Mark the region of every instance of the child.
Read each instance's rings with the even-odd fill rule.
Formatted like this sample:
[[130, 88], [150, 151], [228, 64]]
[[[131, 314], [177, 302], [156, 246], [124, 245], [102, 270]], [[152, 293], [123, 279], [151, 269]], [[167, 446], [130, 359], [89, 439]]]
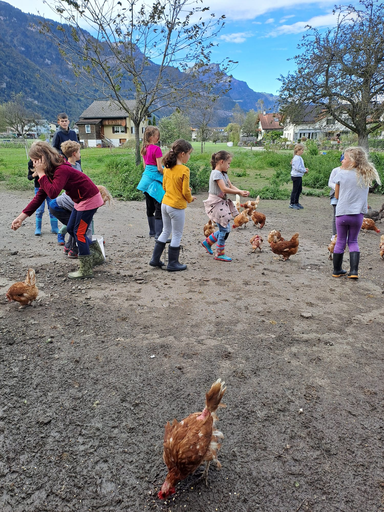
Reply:
[[364, 215], [367, 211], [367, 206], [369, 187], [375, 179], [381, 185], [379, 176], [374, 166], [368, 161], [367, 156], [363, 148], [359, 147], [352, 147], [345, 150], [344, 158], [341, 164], [341, 168], [336, 177], [335, 197], [339, 200], [336, 207], [336, 217], [337, 239], [333, 256], [333, 277], [337, 278], [345, 275], [346, 271], [342, 269], [343, 256], [347, 241], [348, 242], [350, 261], [350, 271], [347, 278], [358, 279], [358, 270], [360, 255], [358, 241], [358, 237], [363, 221]]
[[249, 191], [239, 189], [232, 185], [227, 174], [233, 155], [225, 151], [220, 151], [213, 154], [211, 160], [212, 170], [209, 182], [209, 194], [208, 199], [204, 201], [206, 213], [211, 220], [217, 223], [219, 230], [207, 238], [202, 244], [209, 254], [213, 254], [211, 246], [217, 242], [215, 259], [221, 261], [229, 262], [233, 260], [225, 255], [225, 241], [229, 235], [230, 229], [230, 219], [239, 213], [231, 200], [227, 198], [227, 194], [238, 194], [244, 197], [249, 196]]
[[[74, 201], [66, 194], [64, 193], [55, 199], [51, 200], [49, 208], [51, 213], [65, 226], [60, 230], [64, 240], [65, 242], [65, 234], [67, 225], [72, 211], [74, 207]], [[83, 172], [79, 161], [81, 157], [80, 152], [80, 143], [68, 140], [68, 141], [62, 143], [61, 148], [62, 152], [73, 168], [81, 172]], [[69, 234], [69, 238], [65, 245], [63, 251], [70, 259], [78, 259], [78, 249], [75, 239]], [[89, 225], [86, 235], [89, 239], [92, 239], [92, 229]]]
[[86, 175], [75, 170], [70, 164], [66, 163], [61, 155], [46, 142], [39, 141], [32, 144], [29, 155], [33, 162], [36, 174], [38, 175], [40, 188], [35, 197], [12, 223], [12, 229], [16, 231], [27, 217], [34, 213], [47, 197], [56, 198], [60, 193], [64, 189], [75, 204], [67, 226], [68, 233], [75, 237], [79, 250], [79, 271], [68, 274], [70, 279], [93, 277], [94, 256], [102, 252], [97, 243], [92, 245], [86, 234], [89, 225], [98, 208], [104, 204], [98, 188]]
[[304, 144], [296, 144], [294, 148], [294, 156], [291, 162], [292, 168], [291, 173], [291, 177], [293, 184], [293, 186], [289, 208], [299, 210], [304, 208], [299, 202], [299, 198], [302, 191], [302, 176], [308, 172], [308, 168], [305, 168], [303, 159], [301, 155], [303, 154], [304, 150]]
[[162, 152], [159, 146], [155, 145], [159, 142], [160, 136], [159, 128], [152, 126], [147, 126], [144, 133], [141, 154], [143, 158], [144, 166], [144, 171], [141, 180], [136, 188], [144, 193], [146, 200], [147, 217], [149, 226], [149, 236], [153, 237], [157, 240], [162, 230], [163, 226], [161, 211], [161, 203], [165, 193], [162, 185], [163, 181]]
[[337, 167], [332, 170], [332, 171], [330, 175], [328, 185], [331, 189], [330, 194], [330, 204], [332, 205], [333, 209], [332, 235], [331, 241], [333, 241], [337, 233], [336, 228], [336, 216], [335, 218], [336, 212], [337, 198], [335, 197], [336, 177], [337, 173], [339, 172], [341, 168]]
[[57, 123], [59, 126], [58, 130], [55, 133], [52, 140], [52, 146], [61, 154], [63, 154], [61, 148], [61, 144], [66, 141], [70, 140], [78, 142], [77, 133], [73, 130], [69, 130], [69, 121], [68, 117], [66, 113], [59, 113], [57, 116]]
[[165, 192], [161, 208], [163, 223], [163, 229], [156, 242], [150, 265], [162, 267], [164, 264], [160, 259], [169, 236], [172, 231], [172, 236], [168, 254], [168, 260], [167, 271], [180, 271], [185, 270], [187, 266], [179, 263], [180, 244], [182, 236], [185, 220], [185, 211], [187, 204], [192, 202], [196, 199], [191, 194], [191, 190], [189, 185], [190, 173], [189, 168], [185, 165], [189, 160], [192, 150], [191, 144], [183, 139], [179, 139], [172, 144], [171, 149], [164, 157], [163, 162], [165, 167], [164, 174], [163, 185]]
[[[41, 236], [42, 221], [45, 205], [45, 200], [41, 205], [36, 211], [36, 221], [35, 236]], [[56, 218], [52, 214], [49, 209], [50, 204], [51, 200], [47, 197], [46, 199], [48, 211], [49, 212], [51, 228], [51, 232], [58, 235], [58, 222]], [[28, 180], [34, 180], [35, 194], [39, 191], [39, 185], [38, 178], [33, 176], [34, 171], [33, 168], [33, 164], [32, 160], [29, 160], [28, 165]]]

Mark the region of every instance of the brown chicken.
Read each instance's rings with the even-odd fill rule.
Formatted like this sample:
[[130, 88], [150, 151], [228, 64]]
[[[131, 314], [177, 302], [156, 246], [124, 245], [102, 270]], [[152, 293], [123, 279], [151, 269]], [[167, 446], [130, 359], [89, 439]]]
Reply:
[[[268, 241], [270, 244], [272, 252], [279, 255], [283, 257], [284, 261], [288, 260], [290, 256], [296, 254], [298, 250], [299, 244], [299, 233], [295, 233], [290, 240], [285, 240], [281, 238], [280, 232], [274, 230], [269, 233], [268, 237]], [[280, 240], [277, 235], [277, 234], [280, 235]]]
[[383, 258], [384, 260], [384, 235], [381, 235], [380, 240], [380, 254], [381, 258]]
[[218, 229], [216, 223], [211, 220], [209, 220], [207, 224], [204, 225], [204, 234], [207, 239], [211, 234], [213, 234]]
[[207, 480], [209, 466], [211, 461], [215, 462], [218, 468], [222, 466], [217, 459], [217, 453], [220, 447], [219, 440], [224, 437], [222, 433], [215, 429], [215, 423], [218, 419], [215, 412], [219, 406], [225, 406], [220, 403], [226, 389], [222, 381], [218, 378], [206, 395], [206, 406], [202, 412], [193, 413], [179, 423], [174, 419], [172, 425], [168, 421], [165, 427], [163, 458], [168, 468], [168, 474], [158, 494], [159, 499], [165, 499], [175, 492], [175, 485], [194, 472], [204, 461], [206, 466], [203, 475]]
[[261, 253], [262, 242], [263, 244], [263, 238], [259, 235], [254, 235], [250, 240], [250, 242], [252, 246], [252, 252], [256, 252], [256, 249], [259, 249]]
[[246, 203], [240, 204], [240, 206], [246, 209], [250, 208], [255, 209], [256, 209], [259, 203], [260, 198], [258, 195], [255, 201], [247, 201]]
[[236, 228], [246, 224], [249, 220], [248, 216], [245, 210], [244, 209], [241, 213], [234, 218], [233, 228]]
[[337, 235], [335, 235], [333, 239], [329, 245], [328, 247], [329, 255], [329, 259], [332, 260], [332, 255], [334, 251], [334, 248], [336, 244], [337, 240]]
[[12, 285], [8, 290], [6, 294], [6, 298], [10, 301], [16, 301], [20, 303], [23, 307], [30, 304], [37, 298], [38, 294], [38, 289], [36, 286], [36, 282], [35, 271], [32, 269], [28, 269], [26, 278], [24, 282], [18, 282]]
[[103, 200], [104, 201], [104, 205], [108, 203], [109, 207], [113, 202], [113, 198], [109, 191], [106, 188], [106, 187], [100, 185], [96, 185], [99, 190]]
[[264, 227], [266, 219], [266, 217], [263, 213], [255, 211], [254, 211], [251, 216], [252, 221], [254, 222], [255, 226], [260, 228], [261, 229]]
[[371, 230], [372, 230], [378, 233], [380, 233], [380, 230], [377, 228], [373, 219], [364, 218], [363, 221], [362, 228], [360, 229]]

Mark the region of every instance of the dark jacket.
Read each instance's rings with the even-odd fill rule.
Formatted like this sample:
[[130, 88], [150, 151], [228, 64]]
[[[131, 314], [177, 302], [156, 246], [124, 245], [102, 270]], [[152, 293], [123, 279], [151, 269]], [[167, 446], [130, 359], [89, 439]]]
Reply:
[[60, 193], [64, 189], [69, 197], [76, 203], [92, 198], [99, 193], [99, 190], [89, 177], [73, 168], [69, 163], [65, 162], [56, 168], [52, 182], [44, 175], [39, 180], [40, 188], [34, 198], [22, 212], [29, 216], [32, 215], [43, 202], [47, 196], [51, 199], [55, 199]]
[[61, 150], [61, 144], [66, 141], [70, 140], [73, 141], [78, 142], [77, 133], [73, 130], [64, 130], [63, 128], [59, 127], [57, 131], [55, 133], [52, 140], [52, 146], [58, 150], [60, 154], [63, 154]]
[[39, 188], [40, 187], [39, 183], [39, 179], [37, 175], [37, 177], [33, 177], [32, 174], [34, 173], [35, 169], [34, 169], [32, 160], [29, 160], [28, 165], [28, 180], [30, 180], [30, 181], [34, 180], [34, 184], [35, 188]]

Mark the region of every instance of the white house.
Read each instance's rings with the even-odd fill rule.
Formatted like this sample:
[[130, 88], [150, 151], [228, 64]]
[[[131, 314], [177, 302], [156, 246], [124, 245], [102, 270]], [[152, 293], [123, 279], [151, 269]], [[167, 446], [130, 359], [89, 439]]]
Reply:
[[301, 121], [291, 122], [288, 118], [284, 123], [283, 137], [287, 138], [289, 141], [293, 142], [304, 137], [308, 139], [316, 139], [325, 138], [332, 139], [338, 134], [349, 133], [349, 130], [331, 117], [322, 115], [318, 108], [317, 110], [312, 109], [304, 113]]

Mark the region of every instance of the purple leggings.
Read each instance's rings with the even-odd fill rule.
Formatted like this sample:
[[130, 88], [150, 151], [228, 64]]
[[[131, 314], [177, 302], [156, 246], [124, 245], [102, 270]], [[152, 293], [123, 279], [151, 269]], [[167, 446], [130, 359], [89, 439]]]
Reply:
[[357, 239], [363, 222], [363, 214], [357, 214], [353, 215], [336, 216], [336, 220], [337, 236], [337, 241], [334, 249], [334, 253], [340, 254], [344, 252], [346, 246], [347, 240], [348, 242], [349, 252], [360, 252]]

